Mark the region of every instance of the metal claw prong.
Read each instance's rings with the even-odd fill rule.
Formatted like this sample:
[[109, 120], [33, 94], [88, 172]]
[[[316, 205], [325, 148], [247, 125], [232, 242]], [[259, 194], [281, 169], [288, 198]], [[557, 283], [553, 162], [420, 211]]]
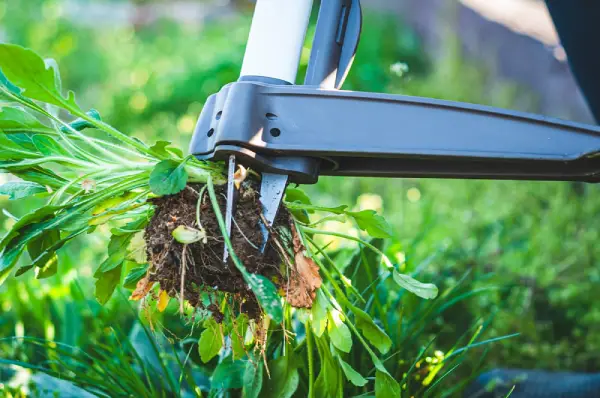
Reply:
[[[289, 176], [281, 174], [263, 173], [262, 177], [260, 193], [260, 200], [262, 207], [263, 215], [266, 221], [271, 225], [273, 225], [285, 191]], [[261, 251], [263, 254], [269, 239], [269, 228], [261, 220], [260, 227], [263, 239], [261, 246]]]
[[[231, 234], [233, 215], [235, 207], [235, 202], [237, 198], [237, 190], [235, 186], [235, 177], [234, 177], [236, 166], [236, 160], [235, 155], [230, 155], [229, 158], [228, 170], [227, 185], [226, 210], [225, 219], [225, 224], [227, 236], [231, 239]], [[224, 245], [223, 263], [227, 266], [229, 255], [227, 245]]]

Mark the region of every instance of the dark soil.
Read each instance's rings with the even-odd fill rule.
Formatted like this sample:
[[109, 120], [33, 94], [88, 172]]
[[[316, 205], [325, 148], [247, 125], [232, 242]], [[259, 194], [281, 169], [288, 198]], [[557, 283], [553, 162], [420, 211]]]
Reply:
[[[255, 297], [245, 283], [241, 274], [229, 258], [227, 266], [223, 263], [224, 241], [215, 216], [207, 190], [202, 195], [200, 222], [207, 235], [207, 244], [199, 242], [187, 245], [185, 262], [186, 266], [184, 288], [184, 297], [192, 306], [209, 310], [218, 322], [223, 316], [216, 302], [204, 308], [200, 298], [201, 291], [212, 293], [218, 291], [230, 293], [242, 312], [246, 313], [252, 319], [260, 318], [261, 311]], [[172, 235], [173, 230], [181, 225], [198, 228], [196, 221], [196, 208], [202, 185], [189, 186], [178, 194], [152, 199], [156, 211], [145, 231], [148, 258], [152, 265], [150, 276], [150, 280], [159, 283], [162, 290], [166, 290], [171, 297], [179, 297], [181, 288], [182, 260], [184, 245], [176, 241]], [[259, 227], [261, 209], [257, 184], [246, 180], [240, 188], [232, 230], [231, 239], [236, 254], [249, 272], [263, 275], [281, 283], [283, 279], [281, 268], [282, 261], [276, 248], [269, 244], [262, 255], [258, 249], [261, 245], [263, 239]], [[289, 225], [290, 214], [282, 206], [274, 225]], [[215, 187], [220, 208], [224, 216], [226, 196], [225, 187]]]

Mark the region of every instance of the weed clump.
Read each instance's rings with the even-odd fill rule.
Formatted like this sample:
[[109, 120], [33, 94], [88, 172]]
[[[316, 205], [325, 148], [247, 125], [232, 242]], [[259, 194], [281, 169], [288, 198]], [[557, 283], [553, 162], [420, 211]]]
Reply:
[[[154, 215], [144, 232], [148, 260], [152, 265], [148, 274], [149, 282], [159, 283], [161, 291], [166, 291], [170, 297], [184, 298], [192, 307], [210, 310], [217, 321], [222, 315], [215, 297], [216, 292], [228, 293], [238, 306], [237, 310], [246, 314], [252, 319], [260, 318], [261, 310], [258, 301], [229, 255], [228, 263], [223, 263], [224, 239], [208, 194], [201, 184], [190, 185], [177, 194], [151, 199], [151, 203], [155, 206]], [[281, 288], [287, 274], [281, 252], [270, 240], [262, 254], [260, 250], [263, 240], [260, 225], [261, 206], [256, 182], [246, 180], [240, 187], [231, 234], [231, 239], [235, 254], [243, 263], [249, 273], [261, 275], [272, 281]], [[177, 241], [173, 236], [173, 232], [180, 225], [202, 231], [204, 238], [194, 243], [184, 244]], [[277, 230], [288, 229], [293, 221], [288, 211], [282, 206], [272, 228]], [[217, 200], [222, 213], [225, 213], [226, 192], [225, 187], [216, 187]], [[214, 300], [209, 304], [202, 300], [203, 293]]]

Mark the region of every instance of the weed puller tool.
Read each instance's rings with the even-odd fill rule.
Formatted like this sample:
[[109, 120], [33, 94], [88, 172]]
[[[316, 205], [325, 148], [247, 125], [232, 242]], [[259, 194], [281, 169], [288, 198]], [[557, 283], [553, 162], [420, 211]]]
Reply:
[[[321, 2], [307, 74], [303, 85], [295, 85], [298, 65], [312, 6], [312, 0], [257, 0], [240, 78], [209, 98], [199, 118], [189, 151], [201, 160], [228, 160], [230, 182], [238, 162], [262, 173], [261, 200], [265, 222], [273, 223], [287, 183], [310, 184], [316, 182], [319, 175], [352, 176], [466, 178], [600, 182], [600, 128], [484, 106], [406, 96], [344, 91], [340, 89], [349, 70], [359, 41], [362, 20], [359, 0], [327, 0]], [[226, 221], [229, 232], [234, 209], [235, 185], [230, 183], [228, 189]], [[263, 227], [263, 249], [268, 237], [268, 225]]]

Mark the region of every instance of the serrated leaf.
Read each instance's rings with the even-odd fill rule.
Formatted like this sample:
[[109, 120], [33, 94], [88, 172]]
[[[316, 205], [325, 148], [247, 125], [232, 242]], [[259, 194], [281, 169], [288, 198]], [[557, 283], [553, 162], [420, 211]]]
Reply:
[[368, 380], [366, 379], [359, 373], [354, 369], [347, 363], [338, 357], [341, 367], [346, 377], [353, 385], [361, 387], [367, 384]]
[[109, 300], [120, 281], [122, 269], [122, 263], [116, 267], [106, 272], [98, 274], [96, 284], [95, 296], [99, 303], [103, 305]]
[[232, 361], [231, 358], [226, 358], [223, 362], [219, 363], [215, 369], [211, 377], [211, 390], [225, 390], [242, 388], [244, 383], [243, 381], [246, 364], [244, 361]]
[[378, 370], [376, 371], [375, 390], [375, 394], [376, 398], [380, 398], [401, 397], [401, 391], [399, 383], [388, 374], [388, 373]]
[[401, 274], [395, 270], [393, 270], [393, 279], [398, 285], [407, 290], [422, 298], [427, 299], [434, 299], [438, 294], [438, 288], [434, 284], [428, 283], [422, 283], [407, 275]]
[[333, 345], [338, 349], [346, 353], [350, 352], [352, 345], [352, 336], [350, 331], [348, 327], [341, 318], [341, 313], [335, 309], [331, 309], [328, 314], [328, 321], [327, 328], [328, 334]]
[[261, 397], [286, 398], [291, 398], [297, 389], [299, 384], [299, 376], [297, 368], [298, 362], [293, 359], [293, 349], [288, 349], [285, 356], [282, 356], [269, 363], [269, 367], [271, 376], [270, 379], [266, 380], [262, 392]]
[[253, 360], [249, 360], [246, 362], [246, 366], [243, 379], [244, 384], [242, 393], [244, 398], [259, 398], [262, 389], [263, 381], [263, 364], [261, 360], [257, 358], [253, 358]]
[[218, 354], [222, 347], [223, 337], [219, 326], [214, 319], [210, 318], [204, 324], [205, 329], [202, 333], [199, 340], [198, 347], [199, 352], [202, 362], [207, 363]]
[[68, 151], [67, 151], [55, 140], [51, 137], [43, 135], [38, 134], [32, 137], [32, 142], [40, 153], [46, 156], [56, 156], [71, 157]]
[[14, 85], [22, 89], [21, 94], [32, 99], [37, 100], [65, 108], [79, 109], [75, 102], [73, 93], [69, 92], [67, 98], [63, 97], [59, 90], [59, 83], [56, 79], [55, 75], [54, 68], [48, 67], [42, 58], [34, 52], [30, 50], [17, 45], [9, 44], [0, 44], [0, 68], [8, 80]]
[[47, 189], [39, 184], [25, 181], [18, 182], [10, 182], [0, 185], [0, 195], [4, 195], [8, 196], [10, 200], [20, 199], [25, 198], [41, 193], [47, 193]]
[[320, 289], [317, 290], [317, 294], [311, 310], [312, 319], [311, 326], [314, 333], [316, 337], [321, 337], [326, 329], [327, 323], [327, 309], [326, 300], [323, 296], [323, 294]]
[[[124, 279], [123, 286], [128, 289], [135, 289], [137, 284], [146, 274], [150, 264], [144, 264], [137, 267], [132, 268], [127, 274]], [[125, 265], [131, 262], [125, 261]]]
[[367, 232], [371, 236], [375, 238], [389, 238], [393, 236], [393, 231], [391, 227], [383, 217], [379, 215], [373, 210], [364, 210], [357, 212], [347, 212], [346, 214], [354, 218], [359, 228]]
[[354, 314], [356, 327], [360, 330], [365, 338], [383, 354], [387, 353], [391, 347], [392, 342], [390, 338], [383, 329], [380, 328], [366, 312], [350, 304], [349, 307]]
[[181, 191], [185, 188], [187, 182], [188, 176], [183, 164], [172, 160], [163, 160], [157, 164], [150, 174], [149, 185], [152, 192], [157, 195], [161, 196], [175, 194]]

